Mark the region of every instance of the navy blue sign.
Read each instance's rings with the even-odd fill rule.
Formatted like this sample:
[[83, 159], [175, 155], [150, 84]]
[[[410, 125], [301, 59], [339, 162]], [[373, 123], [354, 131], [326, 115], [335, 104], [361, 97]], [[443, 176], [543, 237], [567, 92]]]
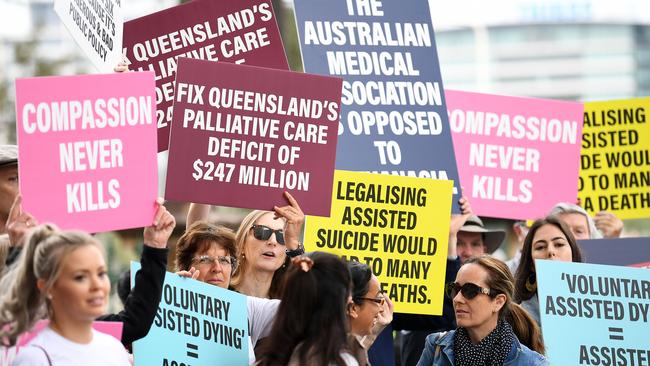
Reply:
[[336, 165], [336, 169], [454, 180], [454, 212], [458, 212], [457, 201], [460, 186], [448, 118], [433, 29], [427, 0], [384, 1], [376, 0], [293, 0], [305, 72], [344, 77]]
[[650, 267], [650, 237], [639, 237], [637, 238], [607, 239], [583, 240], [578, 242], [585, 258], [585, 262], [589, 263], [638, 267]]

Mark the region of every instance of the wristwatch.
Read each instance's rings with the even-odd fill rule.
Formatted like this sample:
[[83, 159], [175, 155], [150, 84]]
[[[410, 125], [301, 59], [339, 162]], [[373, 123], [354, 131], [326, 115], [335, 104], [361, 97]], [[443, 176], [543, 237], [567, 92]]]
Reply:
[[299, 245], [296, 249], [292, 250], [285, 250], [286, 255], [291, 258], [301, 255], [305, 253], [304, 247], [302, 243], [299, 243]]

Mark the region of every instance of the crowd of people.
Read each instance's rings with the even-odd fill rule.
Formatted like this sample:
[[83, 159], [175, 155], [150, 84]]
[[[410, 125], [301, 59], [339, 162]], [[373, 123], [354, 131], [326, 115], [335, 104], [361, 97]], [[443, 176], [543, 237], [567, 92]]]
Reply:
[[[190, 204], [186, 230], [175, 245], [173, 269], [178, 275], [246, 295], [249, 327], [249, 365], [353, 365], [392, 364], [392, 334], [398, 334], [401, 365], [546, 365], [535, 272], [535, 259], [581, 262], [583, 258], [576, 239], [620, 236], [623, 222], [606, 211], [591, 218], [579, 205], [562, 203], [531, 225], [519, 221], [512, 227], [521, 244], [516, 256], [506, 263], [493, 256], [506, 236], [504, 231], [487, 229], [464, 196], [458, 201], [461, 213], [450, 218], [445, 297], [442, 316], [393, 313], [393, 303], [382, 290], [380, 282], [367, 265], [322, 252], [305, 253], [300, 237], [305, 217], [297, 200], [286, 192], [287, 205], [270, 211], [254, 210], [243, 219], [236, 232], [208, 220], [210, 205]], [[47, 319], [50, 323], [14, 358], [12, 365], [131, 365], [131, 343], [148, 335], [156, 314], [168, 265], [169, 240], [176, 223], [174, 217], [165, 207], [162, 198], [155, 202], [156, 210], [150, 226], [144, 228], [140, 270], [135, 275], [135, 286], [121, 291], [125, 309], [115, 314], [105, 314], [111, 286], [101, 243], [86, 232], [59, 230], [54, 223], [42, 223], [23, 209], [18, 187], [18, 157], [16, 145], [1, 145], [0, 150], [0, 271], [0, 338], [3, 347], [10, 347], [40, 320]], [[123, 322], [121, 342], [92, 328], [95, 320]]]

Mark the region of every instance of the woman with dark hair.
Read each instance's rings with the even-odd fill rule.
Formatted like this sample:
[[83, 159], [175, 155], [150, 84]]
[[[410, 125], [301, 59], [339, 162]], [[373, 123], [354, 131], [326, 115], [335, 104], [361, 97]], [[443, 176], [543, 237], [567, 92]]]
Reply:
[[277, 316], [267, 341], [264, 345], [257, 366], [292, 366], [303, 365], [326, 366], [332, 365], [345, 366], [355, 366], [359, 364], [349, 352], [346, 343], [348, 324], [346, 309], [351, 302], [350, 289], [350, 274], [346, 265], [339, 257], [327, 253], [316, 252], [292, 259], [293, 264], [287, 271], [286, 282]]
[[348, 315], [350, 323], [350, 332], [348, 336], [348, 347], [360, 365], [364, 366], [369, 365], [367, 350], [386, 326], [392, 322], [393, 308], [392, 303], [382, 290], [379, 281], [368, 265], [355, 261], [351, 261], [347, 263], [352, 281], [352, 303], [348, 307]]
[[528, 311], [535, 321], [540, 325], [540, 315], [534, 259], [541, 259], [554, 260], [568, 262], [582, 262], [582, 254], [570, 229], [563, 221], [553, 215], [549, 217], [535, 221], [529, 230], [522, 248], [521, 261], [515, 275], [515, 301]]
[[[548, 365], [546, 359], [541, 355], [544, 351], [539, 328], [528, 314], [518, 305], [512, 302], [514, 287], [512, 274], [504, 262], [489, 256], [468, 258], [459, 271], [455, 282], [447, 285], [447, 291], [453, 302], [458, 328], [452, 331], [432, 334], [427, 337], [425, 349], [417, 366], [446, 365], [506, 365], [510, 366], [529, 365]], [[533, 349], [526, 348], [525, 343], [531, 344]]]

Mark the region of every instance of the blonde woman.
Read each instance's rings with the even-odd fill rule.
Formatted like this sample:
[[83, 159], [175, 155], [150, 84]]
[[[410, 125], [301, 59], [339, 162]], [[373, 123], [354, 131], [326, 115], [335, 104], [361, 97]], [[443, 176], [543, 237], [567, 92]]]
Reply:
[[[236, 291], [249, 296], [264, 298], [280, 298], [281, 294], [280, 285], [289, 262], [288, 258], [304, 253], [304, 249], [300, 242], [300, 235], [304, 221], [304, 215], [298, 203], [289, 193], [285, 191], [285, 197], [290, 204], [282, 207], [274, 207], [274, 211], [253, 210], [242, 221], [236, 234], [237, 259], [238, 265], [232, 275], [231, 286]], [[207, 219], [210, 205], [191, 204], [187, 222], [188, 228], [196, 221]]]
[[92, 325], [94, 319], [105, 313], [110, 287], [106, 266], [99, 242], [86, 233], [74, 231], [61, 231], [53, 225], [39, 225], [30, 233], [16, 268], [14, 281], [8, 292], [0, 300], [0, 337], [13, 345], [20, 334], [30, 329], [38, 319], [49, 317], [50, 325], [37, 335], [18, 355], [12, 365], [103, 365], [118, 366], [130, 364], [125, 350], [120, 342], [111, 336], [93, 330]]

